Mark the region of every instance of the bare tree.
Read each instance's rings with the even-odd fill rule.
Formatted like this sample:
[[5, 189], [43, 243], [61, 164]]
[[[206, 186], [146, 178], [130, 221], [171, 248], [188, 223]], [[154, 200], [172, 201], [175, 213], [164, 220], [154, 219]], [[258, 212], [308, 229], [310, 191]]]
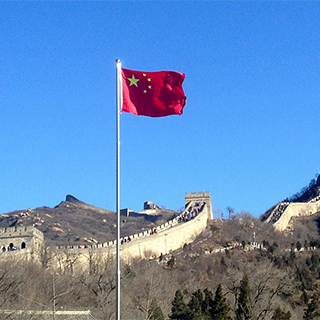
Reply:
[[96, 256], [96, 259], [94, 263], [94, 268], [92, 267], [89, 272], [88, 269], [83, 269], [81, 273], [78, 276], [78, 280], [83, 287], [87, 290], [87, 295], [81, 297], [82, 301], [85, 305], [90, 305], [99, 309], [101, 314], [100, 316], [101, 320], [108, 320], [113, 318], [115, 311], [115, 290], [116, 286], [115, 281], [115, 260], [113, 255], [102, 256], [101, 254]]
[[167, 306], [164, 302], [173, 294], [168, 285], [171, 271], [161, 268], [158, 264], [156, 260], [134, 260], [131, 266], [132, 270], [134, 273], [134, 277], [129, 277], [123, 281], [127, 293], [130, 296], [133, 307], [139, 309], [141, 313], [141, 319], [147, 320], [152, 319], [155, 301], [159, 302], [159, 307], [163, 308], [166, 310], [170, 308], [169, 301]]
[[18, 264], [20, 262], [16, 259], [12, 258], [11, 259], [7, 259], [3, 261], [1, 261], [0, 270], [0, 307], [6, 307], [11, 306], [11, 301], [15, 299], [16, 295], [16, 291], [18, 290], [22, 283], [22, 282], [21, 278], [20, 280], [13, 276], [13, 271]]
[[44, 244], [39, 248], [39, 249], [35, 251], [37, 259], [39, 259], [40, 262], [43, 268], [49, 268], [51, 265], [51, 263], [54, 258], [54, 254], [53, 250]]
[[281, 298], [282, 294], [287, 296], [292, 295], [295, 289], [293, 285], [293, 280], [292, 275], [284, 270], [282, 270], [275, 268], [272, 262], [266, 260], [259, 262], [259, 265], [255, 266], [251, 264], [242, 266], [240, 269], [236, 270], [235, 269], [229, 270], [227, 284], [229, 291], [233, 296], [233, 305], [236, 306], [239, 296], [240, 282], [243, 274], [245, 273], [249, 275], [251, 294], [255, 317], [256, 320], [266, 320], [271, 319], [272, 315], [278, 306], [285, 304]]
[[229, 206], [226, 208], [228, 212], [228, 219], [230, 220], [232, 216], [234, 213], [234, 209], [231, 207]]

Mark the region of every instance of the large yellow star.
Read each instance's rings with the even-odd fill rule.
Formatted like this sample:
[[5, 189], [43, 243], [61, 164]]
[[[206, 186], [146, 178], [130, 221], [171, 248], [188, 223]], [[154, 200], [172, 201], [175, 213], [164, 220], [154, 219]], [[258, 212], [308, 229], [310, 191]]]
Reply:
[[134, 85], [137, 87], [138, 87], [138, 86], [137, 82], [141, 79], [136, 79], [134, 75], [133, 74], [131, 78], [128, 78], [128, 79], [130, 82], [129, 86]]

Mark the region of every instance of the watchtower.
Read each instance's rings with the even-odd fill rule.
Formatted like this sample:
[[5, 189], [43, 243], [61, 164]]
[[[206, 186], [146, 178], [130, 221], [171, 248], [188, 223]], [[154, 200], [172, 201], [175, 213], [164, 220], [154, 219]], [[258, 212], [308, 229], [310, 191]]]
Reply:
[[208, 220], [212, 220], [212, 205], [210, 193], [207, 191], [203, 192], [199, 192], [197, 193], [195, 192], [189, 193], [185, 193], [185, 205], [186, 205], [190, 202], [205, 202], [207, 210], [207, 218]]
[[31, 253], [38, 250], [42, 247], [44, 241], [44, 237], [42, 232], [31, 225], [26, 227], [22, 226], [17, 227], [0, 228], [0, 252], [16, 251], [21, 250], [25, 250]]

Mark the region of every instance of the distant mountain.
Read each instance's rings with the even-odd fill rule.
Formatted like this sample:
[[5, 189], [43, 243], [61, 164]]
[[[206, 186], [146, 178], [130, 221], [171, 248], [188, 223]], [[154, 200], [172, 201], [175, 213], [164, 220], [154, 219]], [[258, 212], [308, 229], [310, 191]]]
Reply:
[[[94, 206], [81, 201], [71, 195], [67, 195], [65, 200], [53, 208], [47, 207], [39, 207], [34, 209], [18, 210], [0, 215], [0, 228], [18, 226], [26, 226], [33, 225], [43, 232], [47, 246], [64, 245], [75, 245], [101, 243], [116, 239], [116, 216], [115, 212]], [[173, 218], [178, 213], [171, 210], [164, 210], [157, 208], [156, 213], [151, 216], [146, 214], [130, 213], [129, 217], [125, 216], [121, 216], [121, 236], [129, 235], [146, 230], [163, 223]]]

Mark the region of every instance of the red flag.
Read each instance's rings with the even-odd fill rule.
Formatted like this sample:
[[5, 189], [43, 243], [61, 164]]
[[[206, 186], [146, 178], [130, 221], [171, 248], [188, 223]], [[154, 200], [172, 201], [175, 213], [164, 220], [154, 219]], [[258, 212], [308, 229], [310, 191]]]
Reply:
[[182, 85], [186, 74], [172, 71], [146, 72], [122, 69], [123, 99], [122, 112], [128, 112], [137, 115], [141, 115], [153, 117], [161, 117], [176, 114], [181, 115], [186, 101]]

